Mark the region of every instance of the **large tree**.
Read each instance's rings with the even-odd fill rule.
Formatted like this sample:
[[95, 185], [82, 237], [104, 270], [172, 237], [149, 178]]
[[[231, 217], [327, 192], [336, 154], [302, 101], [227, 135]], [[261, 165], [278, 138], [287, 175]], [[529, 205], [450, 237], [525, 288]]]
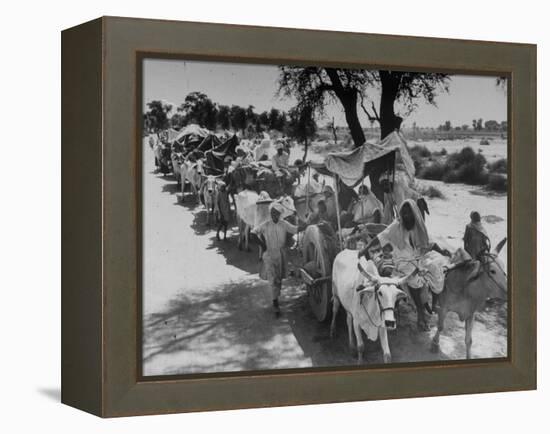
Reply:
[[[358, 114], [359, 109], [363, 110], [371, 122], [377, 121], [380, 125], [381, 139], [400, 127], [402, 119], [396, 112], [395, 104], [399, 101], [407, 116], [415, 109], [420, 98], [433, 105], [438, 91], [448, 91], [448, 82], [449, 78], [446, 74], [432, 73], [412, 73], [399, 71], [346, 69], [322, 67], [306, 67], [280, 66], [279, 93], [296, 98], [299, 106], [307, 106], [322, 114], [328, 98], [339, 101], [342, 105], [347, 123], [355, 146], [360, 146], [366, 141]], [[380, 88], [380, 101], [378, 110], [372, 100], [370, 109], [366, 107], [366, 91], [370, 88]]]
[[366, 140], [358, 116], [358, 98], [369, 84], [374, 84], [374, 75], [366, 71], [329, 68], [280, 66], [279, 92], [287, 96], [296, 98], [298, 102], [297, 106], [304, 110], [307, 106], [314, 112], [323, 113], [328, 98], [338, 100], [342, 105], [352, 138], [356, 146], [361, 146]]

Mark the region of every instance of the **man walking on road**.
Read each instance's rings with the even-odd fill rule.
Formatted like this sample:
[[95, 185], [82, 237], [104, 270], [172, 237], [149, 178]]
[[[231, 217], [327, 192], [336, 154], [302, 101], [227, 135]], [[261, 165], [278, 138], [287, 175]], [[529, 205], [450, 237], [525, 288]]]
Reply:
[[263, 280], [267, 280], [270, 284], [272, 293], [273, 307], [276, 319], [280, 316], [279, 299], [282, 283], [282, 279], [287, 276], [288, 268], [288, 261], [285, 248], [286, 244], [287, 234], [296, 234], [298, 228], [280, 217], [284, 210], [281, 204], [274, 202], [270, 205], [270, 213], [271, 219], [261, 224], [252, 231], [257, 235], [263, 250], [259, 275]]

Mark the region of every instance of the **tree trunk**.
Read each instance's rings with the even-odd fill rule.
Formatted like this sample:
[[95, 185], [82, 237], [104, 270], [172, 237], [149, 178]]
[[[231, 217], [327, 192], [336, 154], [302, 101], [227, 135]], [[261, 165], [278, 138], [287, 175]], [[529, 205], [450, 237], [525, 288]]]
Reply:
[[337, 137], [336, 128], [334, 122], [334, 116], [332, 119], [331, 127], [334, 139], [334, 143], [336, 147], [337, 144]]
[[[398, 93], [401, 77], [401, 73], [381, 70], [379, 72], [382, 90], [381, 95], [379, 115], [379, 120], [381, 132], [381, 139], [383, 139], [395, 130], [399, 130], [402, 121], [401, 117], [395, 115], [394, 108], [394, 104]], [[371, 190], [380, 201], [384, 204], [384, 192], [379, 182], [380, 175], [383, 174], [379, 171], [375, 171], [370, 173]]]
[[306, 137], [304, 144], [304, 152], [302, 160], [303, 163], [307, 162], [306, 161], [307, 156], [308, 152], [309, 144], [307, 139]]
[[401, 77], [401, 73], [381, 70], [379, 73], [380, 77], [382, 90], [380, 104], [380, 116], [381, 139], [383, 139], [388, 135], [395, 130], [399, 130], [402, 121], [401, 117], [395, 115], [394, 108], [394, 104], [397, 97]]
[[357, 89], [343, 86], [337, 71], [333, 68], [325, 68], [326, 72], [330, 79], [332, 84], [332, 89], [340, 101], [344, 109], [346, 119], [355, 147], [361, 147], [365, 142], [365, 136], [357, 114]]
[[353, 90], [345, 93], [340, 99], [344, 108], [346, 121], [350, 130], [350, 133], [354, 142], [354, 146], [358, 147], [362, 146], [365, 142], [365, 136], [362, 127], [358, 118], [357, 107], [357, 91]]

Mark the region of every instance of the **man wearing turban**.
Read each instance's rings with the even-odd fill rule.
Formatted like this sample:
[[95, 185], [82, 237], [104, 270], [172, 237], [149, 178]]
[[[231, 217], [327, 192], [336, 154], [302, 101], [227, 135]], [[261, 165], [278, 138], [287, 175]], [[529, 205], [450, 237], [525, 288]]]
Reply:
[[273, 202], [270, 206], [270, 213], [271, 219], [266, 221], [255, 228], [251, 231], [258, 236], [261, 245], [263, 249], [262, 260], [259, 273], [261, 278], [268, 281], [271, 287], [274, 313], [277, 318], [280, 314], [279, 299], [282, 283], [282, 279], [287, 276], [287, 255], [285, 250], [286, 244], [287, 234], [296, 234], [298, 228], [280, 217], [284, 211], [284, 206], [277, 202]]
[[289, 154], [285, 152], [285, 148], [283, 143], [278, 142], [276, 146], [276, 152], [274, 156], [273, 154], [272, 161], [272, 168], [278, 177], [279, 176], [288, 175], [289, 159]]

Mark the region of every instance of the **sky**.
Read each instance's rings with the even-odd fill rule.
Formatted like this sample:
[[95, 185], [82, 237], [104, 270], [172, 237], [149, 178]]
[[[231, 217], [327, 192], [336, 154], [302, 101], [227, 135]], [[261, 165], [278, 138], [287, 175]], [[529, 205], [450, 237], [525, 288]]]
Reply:
[[[143, 99], [144, 104], [152, 100], [160, 100], [171, 103], [175, 108], [184, 101], [187, 94], [194, 91], [200, 91], [208, 95], [213, 102], [226, 105], [254, 106], [257, 113], [274, 108], [287, 111], [297, 102], [291, 98], [277, 95], [278, 86], [277, 81], [279, 74], [277, 66], [218, 62], [191, 61], [156, 59], [145, 59], [143, 66]], [[466, 124], [471, 126], [472, 119], [495, 120], [499, 122], [507, 120], [507, 96], [505, 88], [497, 87], [495, 77], [464, 75], [455, 75], [451, 77], [448, 93], [439, 93], [436, 99], [437, 108], [420, 100], [417, 109], [407, 117], [400, 113], [404, 118], [404, 127], [411, 127], [415, 121], [418, 127], [436, 127], [449, 119], [454, 127]], [[346, 126], [343, 110], [338, 103], [331, 103], [325, 108], [325, 118], [319, 120], [321, 124], [333, 118], [336, 125]], [[379, 91], [374, 89], [368, 91], [368, 96], [378, 105]], [[370, 126], [364, 113], [359, 109], [361, 121], [364, 128]]]

